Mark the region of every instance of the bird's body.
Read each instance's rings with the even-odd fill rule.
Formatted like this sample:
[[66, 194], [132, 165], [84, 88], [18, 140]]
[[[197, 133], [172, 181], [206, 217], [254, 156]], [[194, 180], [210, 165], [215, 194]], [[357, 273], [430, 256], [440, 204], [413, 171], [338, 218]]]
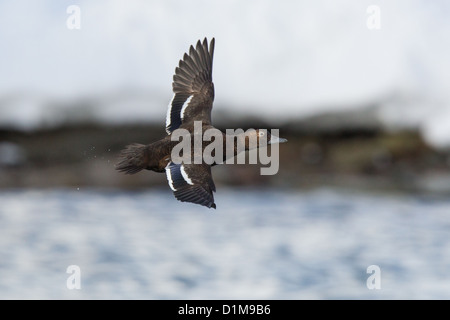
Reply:
[[[215, 40], [212, 39], [209, 46], [206, 37], [203, 42], [198, 41], [196, 47], [190, 46], [189, 54], [185, 54], [175, 71], [172, 84], [174, 95], [169, 105], [166, 120], [166, 130], [168, 135], [161, 139], [148, 145], [136, 144], [128, 145], [121, 153], [116, 169], [127, 174], [133, 174], [145, 169], [157, 172], [166, 172], [168, 182], [177, 200], [203, 205], [209, 208], [216, 208], [213, 197], [213, 193], [216, 189], [211, 174], [211, 166], [224, 162], [230, 157], [236, 156], [239, 152], [260, 146], [259, 137], [264, 134], [263, 131], [255, 130], [249, 134], [238, 134], [232, 137], [233, 145], [229, 145], [230, 137], [216, 129], [211, 123], [211, 114], [214, 98], [214, 86], [212, 80], [212, 66]], [[212, 142], [201, 139], [201, 148], [196, 148], [195, 142], [197, 138], [212, 130], [216, 133], [223, 146], [222, 152], [223, 157], [216, 162], [194, 161], [195, 159], [203, 156], [203, 151]], [[179, 139], [173, 139], [173, 133], [179, 129], [184, 131], [190, 139], [191, 153], [181, 155], [193, 161], [179, 162], [172, 158], [172, 152], [179, 143]], [[250, 142], [251, 135], [255, 135], [257, 144], [253, 146]], [[273, 136], [277, 143], [286, 141]], [[269, 138], [269, 132], [265, 138]]]

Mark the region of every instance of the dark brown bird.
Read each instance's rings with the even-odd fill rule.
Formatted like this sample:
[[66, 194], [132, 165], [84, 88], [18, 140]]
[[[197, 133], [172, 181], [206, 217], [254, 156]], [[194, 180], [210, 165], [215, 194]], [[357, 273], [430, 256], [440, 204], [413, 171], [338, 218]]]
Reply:
[[[201, 134], [210, 129], [218, 130], [211, 125], [211, 112], [214, 99], [214, 86], [212, 80], [212, 71], [214, 47], [215, 41], [213, 37], [209, 45], [205, 37], [203, 43], [199, 40], [195, 47], [190, 47], [189, 54], [185, 53], [183, 59], [179, 61], [179, 65], [175, 70], [172, 84], [174, 95], [168, 107], [166, 122], [167, 136], [160, 140], [147, 145], [137, 144], [128, 145], [120, 154], [116, 169], [127, 174], [134, 174], [144, 169], [160, 172], [166, 172], [168, 183], [177, 199], [184, 202], [191, 202], [211, 208], [216, 208], [213, 195], [216, 190], [211, 173], [211, 166], [224, 162], [228, 159], [227, 154], [228, 139], [226, 134], [219, 132], [222, 137], [223, 153], [222, 161], [216, 161], [212, 163], [200, 162], [183, 162], [172, 160], [172, 149], [178, 144], [179, 140], [172, 141], [171, 136], [176, 129], [185, 129], [192, 138], [194, 136], [195, 122], [201, 121]], [[241, 151], [259, 147], [265, 144], [281, 143], [287, 141], [272, 135], [266, 130], [254, 130], [249, 133], [236, 135], [230, 140], [233, 141], [231, 156], [235, 156]], [[182, 154], [192, 159], [198, 156], [198, 152], [193, 151], [191, 155]], [[250, 143], [253, 134], [256, 138], [256, 146]], [[211, 142], [202, 142], [202, 151]], [[238, 148], [239, 143], [245, 148]], [[265, 135], [264, 139], [259, 139]], [[191, 139], [193, 145], [194, 138]]]

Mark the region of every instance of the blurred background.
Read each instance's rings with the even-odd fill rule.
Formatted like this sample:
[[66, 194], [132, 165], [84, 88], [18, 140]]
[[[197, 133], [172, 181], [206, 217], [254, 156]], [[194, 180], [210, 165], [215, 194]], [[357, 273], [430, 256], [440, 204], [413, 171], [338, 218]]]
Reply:
[[[0, 298], [51, 299], [341, 299], [450, 299], [449, 259], [450, 203], [450, 37], [450, 4], [446, 1], [373, 0], [367, 1], [195, 1], [8, 1], [0, 2], [0, 194]], [[277, 175], [261, 176], [259, 165], [227, 165], [214, 167], [217, 211], [175, 201], [164, 175], [146, 171], [129, 177], [113, 170], [119, 151], [130, 142], [149, 143], [165, 136], [165, 114], [172, 95], [171, 84], [175, 68], [189, 46], [206, 37], [216, 39], [213, 75], [216, 93], [212, 118], [217, 128], [276, 128], [288, 142], [279, 146], [280, 164]], [[68, 265], [80, 266], [82, 288], [71, 290], [66, 285]], [[368, 266], [379, 265], [381, 272], [381, 289], [370, 290], [366, 284]]]

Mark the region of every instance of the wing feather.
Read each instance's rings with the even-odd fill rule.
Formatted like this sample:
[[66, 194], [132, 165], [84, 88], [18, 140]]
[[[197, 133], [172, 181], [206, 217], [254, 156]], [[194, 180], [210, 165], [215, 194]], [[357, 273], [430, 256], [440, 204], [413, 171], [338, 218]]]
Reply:
[[[214, 45], [215, 41], [213, 37], [208, 48], [208, 42], [206, 38], [201, 43], [200, 39], [195, 46], [190, 46], [188, 55], [186, 52], [175, 71], [172, 84], [174, 95], [168, 107], [166, 122], [166, 131], [169, 134], [184, 124], [196, 121], [201, 121], [206, 124], [210, 124], [211, 120], [211, 113], [214, 96], [214, 86], [212, 80], [212, 69]], [[192, 96], [189, 105], [183, 106], [187, 99]], [[184, 116], [181, 114], [182, 108], [184, 112]]]
[[183, 202], [189, 202], [202, 205], [211, 208], [216, 208], [214, 201], [213, 192], [215, 192], [215, 187], [211, 173], [211, 166], [204, 164], [177, 164], [170, 162], [166, 168], [167, 179], [176, 199]]

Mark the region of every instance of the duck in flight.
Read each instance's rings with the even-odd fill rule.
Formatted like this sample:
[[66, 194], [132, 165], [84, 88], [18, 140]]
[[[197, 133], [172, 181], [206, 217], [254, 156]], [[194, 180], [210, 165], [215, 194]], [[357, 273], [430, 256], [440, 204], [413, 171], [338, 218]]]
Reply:
[[[195, 122], [201, 121], [201, 132], [214, 128], [211, 123], [211, 113], [214, 97], [214, 87], [212, 79], [213, 56], [215, 42], [214, 37], [208, 45], [206, 37], [202, 43], [199, 39], [195, 47], [191, 46], [189, 52], [184, 54], [183, 58], [176, 67], [172, 85], [174, 95], [168, 107], [166, 121], [166, 128], [167, 136], [157, 141], [147, 145], [135, 143], [127, 146], [120, 154], [116, 169], [127, 174], [134, 174], [144, 169], [159, 172], [165, 172], [169, 185], [178, 201], [195, 203], [210, 208], [216, 208], [213, 195], [216, 190], [210, 168], [218, 163], [209, 164], [204, 162], [187, 163], [172, 161], [172, 149], [180, 142], [176, 140], [172, 141], [171, 136], [176, 129], [185, 129], [190, 135], [194, 135]], [[269, 144], [280, 143], [288, 141], [270, 134], [267, 130], [252, 130], [249, 135], [255, 135], [257, 143], [253, 145], [249, 143], [251, 137], [237, 134], [231, 155], [236, 156], [240, 151], [237, 146], [238, 141], [242, 141], [244, 148], [248, 150]], [[227, 134], [221, 133], [224, 143], [227, 139]], [[224, 150], [223, 154], [225, 162], [228, 153]], [[202, 142], [202, 150], [207, 146]], [[225, 149], [228, 144], [223, 143]], [[264, 139], [260, 138], [265, 135]]]

